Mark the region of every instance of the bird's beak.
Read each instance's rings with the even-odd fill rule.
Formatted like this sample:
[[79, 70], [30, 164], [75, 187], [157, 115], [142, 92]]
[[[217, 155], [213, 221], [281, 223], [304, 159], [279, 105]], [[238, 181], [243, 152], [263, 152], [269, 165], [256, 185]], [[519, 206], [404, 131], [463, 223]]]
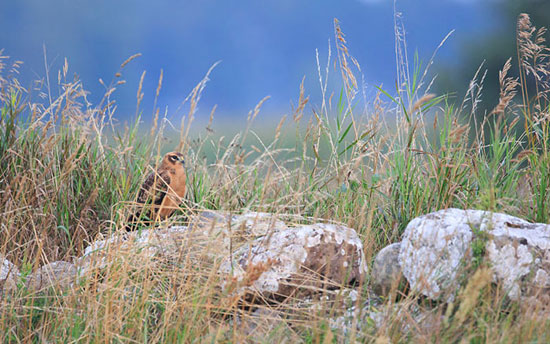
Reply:
[[183, 167], [184, 165], [185, 167], [185, 160], [181, 159], [183, 160], [180, 160], [180, 161]]

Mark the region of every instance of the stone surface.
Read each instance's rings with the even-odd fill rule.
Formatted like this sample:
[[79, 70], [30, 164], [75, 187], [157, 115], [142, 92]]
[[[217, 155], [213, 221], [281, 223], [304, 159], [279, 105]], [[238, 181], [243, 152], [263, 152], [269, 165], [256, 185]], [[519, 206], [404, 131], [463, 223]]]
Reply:
[[493, 281], [502, 284], [511, 299], [517, 299], [524, 295], [550, 291], [550, 226], [545, 224], [534, 224], [509, 215], [478, 210], [447, 209], [428, 214], [412, 220], [407, 227], [403, 236], [399, 258], [403, 273], [413, 289], [432, 299], [453, 300], [460, 285], [459, 276], [472, 259], [472, 240], [482, 240], [488, 261], [493, 273]]
[[308, 226], [291, 227], [279, 219], [282, 215], [262, 213], [248, 213], [241, 215], [232, 215], [225, 213], [208, 211], [200, 214], [191, 220], [189, 227], [176, 227], [152, 229], [120, 234], [104, 240], [98, 240], [85, 249], [84, 255], [76, 260], [80, 276], [84, 276], [95, 269], [102, 269], [111, 264], [122, 261], [137, 268], [151, 262], [151, 257], [160, 257], [168, 261], [174, 262], [183, 257], [202, 262], [206, 259], [223, 262], [219, 271], [227, 278], [224, 286], [243, 292], [258, 291], [265, 297], [276, 298], [288, 296], [296, 290], [312, 292], [319, 288], [337, 288], [343, 283], [352, 283], [364, 278], [367, 270], [361, 242], [354, 230], [346, 227], [329, 224], [316, 224]]
[[12, 263], [1, 255], [0, 256], [0, 261], [2, 261], [2, 265], [0, 265], [0, 292], [7, 293], [14, 292], [17, 288], [17, 282], [20, 275], [18, 268]]
[[488, 242], [487, 253], [493, 272], [493, 280], [502, 283], [510, 298], [516, 300], [523, 296], [539, 294], [548, 294], [550, 290], [550, 225], [535, 223], [529, 223], [518, 218], [499, 213], [494, 222], [494, 229], [490, 231], [492, 239]]
[[[287, 318], [288, 310], [283, 310], [265, 305], [254, 309], [240, 312], [227, 323], [231, 330], [226, 332], [223, 338], [217, 333], [207, 340], [210, 342], [224, 342], [247, 343], [300, 343], [304, 341], [293, 327], [292, 320]], [[200, 340], [204, 342], [203, 338]]]
[[190, 229], [207, 234], [211, 238], [216, 238], [223, 246], [226, 250], [230, 250], [230, 246], [237, 245], [242, 242], [249, 241], [257, 237], [266, 235], [272, 231], [283, 230], [289, 227], [279, 217], [285, 215], [280, 215], [267, 213], [251, 212], [240, 215], [232, 215], [228, 213], [209, 211], [203, 211], [191, 221]]
[[260, 342], [266, 339], [266, 336], [276, 336], [289, 338], [289, 335], [295, 341], [300, 339], [291, 329], [288, 323], [283, 319], [284, 314], [274, 309], [268, 308], [259, 308], [236, 319], [237, 324], [236, 325], [248, 341]]
[[387, 296], [391, 290], [397, 288], [401, 281], [405, 281], [402, 275], [401, 266], [399, 262], [400, 243], [393, 243], [380, 250], [376, 256], [373, 265], [371, 275], [371, 286], [374, 292], [382, 296]]
[[252, 212], [241, 215], [232, 215], [222, 212], [204, 211], [191, 219], [189, 227], [183, 226], [175, 226], [167, 228], [155, 228], [116, 234], [106, 239], [96, 241], [86, 248], [84, 254], [76, 260], [76, 264], [79, 270], [79, 275], [84, 275], [94, 269], [101, 269], [117, 260], [124, 259], [132, 259], [137, 266], [150, 262], [150, 257], [160, 257], [165, 260], [172, 261], [185, 257], [191, 259], [218, 259], [230, 255], [230, 249], [236, 249], [246, 242], [275, 230], [286, 229], [287, 227], [284, 222], [278, 219], [278, 215], [274, 214]]
[[427, 309], [420, 306], [415, 302], [404, 301], [393, 304], [389, 303], [381, 305], [380, 307], [371, 307], [363, 310], [364, 320], [378, 329], [378, 334], [385, 333], [391, 328], [393, 331], [398, 330], [402, 333], [406, 334], [409, 342], [419, 342], [421, 343], [433, 341], [433, 331], [441, 328], [441, 324], [444, 320], [444, 316], [437, 309]]
[[459, 286], [457, 278], [457, 274], [463, 259], [469, 258], [470, 252], [469, 248], [473, 235], [469, 224], [462, 210], [454, 209], [448, 209], [415, 218], [409, 223], [404, 232], [399, 259], [405, 277], [410, 284], [412, 289], [418, 291], [432, 299], [436, 299], [442, 296], [448, 301], [452, 300]]
[[94, 242], [86, 248], [83, 255], [77, 259], [75, 264], [78, 269], [78, 274], [82, 276], [95, 269], [102, 269], [115, 262], [125, 259], [130, 259], [138, 266], [142, 263], [148, 263], [152, 257], [163, 255], [170, 259], [178, 256], [191, 238], [187, 227], [178, 226], [168, 228], [152, 229], [120, 234], [116, 234], [104, 240], [98, 240]]
[[[332, 329], [336, 331], [342, 339], [349, 339], [352, 332], [360, 333], [365, 326], [366, 317], [369, 312], [382, 304], [381, 299], [372, 294], [364, 299], [365, 295], [361, 295], [357, 290], [344, 289], [340, 291], [341, 302], [332, 304], [325, 302], [319, 307], [310, 307], [316, 312], [324, 309], [329, 320], [329, 324]], [[336, 342], [342, 342], [341, 338]], [[325, 316], [321, 313], [321, 317]]]
[[[395, 333], [396, 330], [404, 334], [407, 342], [430, 342], [434, 329], [440, 329], [440, 322], [444, 320], [441, 311], [436, 308], [431, 309], [420, 306], [417, 302], [409, 299], [395, 303], [391, 302], [384, 302], [374, 294], [360, 295], [352, 293], [342, 293], [344, 297], [341, 310], [334, 306], [330, 308], [329, 323], [332, 329], [336, 331], [338, 339], [336, 342], [348, 342], [351, 335], [354, 333], [360, 343], [375, 333], [377, 337], [390, 331]], [[371, 334], [364, 337], [365, 334]]]
[[225, 287], [240, 294], [244, 294], [248, 296], [272, 299], [281, 299], [293, 295], [306, 295], [318, 292], [322, 288], [333, 289], [338, 288], [343, 284], [350, 284], [358, 282], [364, 278], [367, 272], [362, 243], [354, 230], [343, 226], [320, 223], [316, 224], [274, 231], [243, 246], [232, 254], [232, 259], [225, 259], [220, 268], [220, 272], [229, 276]]
[[43, 266], [28, 276], [26, 283], [27, 288], [32, 291], [38, 291], [51, 288], [58, 288], [63, 289], [71, 287], [75, 281], [77, 269], [72, 263], [61, 261], [56, 261]]

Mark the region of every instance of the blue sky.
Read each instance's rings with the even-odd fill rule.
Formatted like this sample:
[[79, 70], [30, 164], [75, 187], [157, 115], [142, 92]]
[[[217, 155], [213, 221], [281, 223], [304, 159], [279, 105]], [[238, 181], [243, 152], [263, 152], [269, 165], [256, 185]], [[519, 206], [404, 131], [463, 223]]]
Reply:
[[[150, 114], [160, 69], [164, 69], [164, 80], [159, 105], [174, 117], [176, 108], [213, 63], [222, 60], [212, 74], [200, 104], [202, 113], [208, 113], [214, 104], [218, 104], [218, 117], [244, 117], [266, 94], [271, 96], [263, 111], [279, 116], [290, 111], [290, 103], [297, 98], [300, 81], [306, 76], [306, 92], [315, 101], [319, 95], [314, 51], [318, 49], [322, 60], [326, 59], [328, 40], [333, 41], [333, 18], [339, 18], [351, 52], [360, 63], [368, 92], [374, 93], [373, 85], [384, 85], [391, 89], [395, 79], [393, 20], [393, 0], [308, 0], [265, 0], [219, 1], [199, 0], [171, 1], [99, 0], [95, 1], [27, 0], [23, 1], [4, 1], [0, 3], [0, 42], [5, 54], [25, 62], [19, 80], [25, 85], [30, 85], [30, 80], [45, 77], [43, 46], [47, 48], [47, 56], [52, 75], [56, 75], [66, 56], [72, 73], [77, 73], [88, 90], [92, 101], [100, 98], [104, 91], [97, 79], [110, 81], [121, 63], [129, 56], [138, 52], [144, 54], [125, 69], [124, 76], [128, 82], [116, 92], [119, 105], [117, 116], [123, 120], [135, 114], [135, 96], [141, 71], [146, 70], [144, 108]], [[495, 0], [400, 0], [397, 4], [405, 19], [410, 53], [417, 49], [422, 59], [428, 59], [443, 37], [451, 30], [455, 30], [454, 35], [441, 51], [437, 63], [453, 64], [462, 41], [500, 25], [490, 4]]]

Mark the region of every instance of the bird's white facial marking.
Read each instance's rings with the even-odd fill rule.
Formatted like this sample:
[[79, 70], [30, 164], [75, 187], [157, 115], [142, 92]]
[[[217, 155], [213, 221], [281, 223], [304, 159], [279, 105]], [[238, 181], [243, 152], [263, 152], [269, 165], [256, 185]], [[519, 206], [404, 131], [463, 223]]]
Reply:
[[168, 161], [169, 161], [174, 164], [178, 162], [180, 162], [183, 166], [184, 164], [184, 160], [183, 155], [179, 154], [169, 154], [168, 157]]

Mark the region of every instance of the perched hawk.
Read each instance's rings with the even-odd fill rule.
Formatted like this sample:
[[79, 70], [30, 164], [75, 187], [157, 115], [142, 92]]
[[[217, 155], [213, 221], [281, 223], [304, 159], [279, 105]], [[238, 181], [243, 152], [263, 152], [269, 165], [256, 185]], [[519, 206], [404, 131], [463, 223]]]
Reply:
[[126, 229], [131, 230], [135, 228], [136, 223], [144, 214], [151, 220], [155, 221], [164, 219], [170, 216], [180, 205], [185, 194], [186, 186], [186, 176], [184, 166], [184, 158], [182, 154], [178, 152], [171, 152], [166, 154], [157, 170], [148, 175], [141, 187], [138, 194], [137, 202], [140, 209], [128, 219]]

